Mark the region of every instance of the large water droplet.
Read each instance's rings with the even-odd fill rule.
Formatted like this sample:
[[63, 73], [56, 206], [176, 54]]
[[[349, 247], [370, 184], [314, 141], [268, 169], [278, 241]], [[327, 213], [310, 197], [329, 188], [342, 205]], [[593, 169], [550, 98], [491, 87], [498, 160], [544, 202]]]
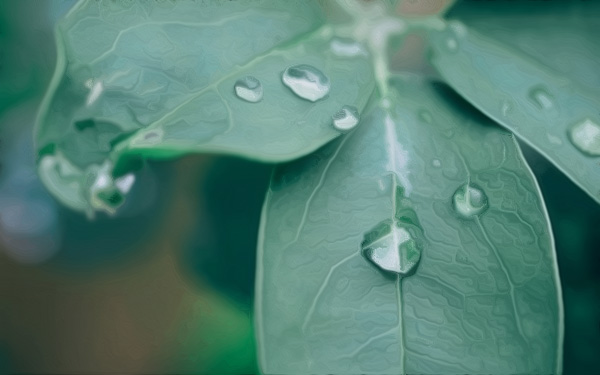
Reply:
[[235, 82], [234, 86], [235, 94], [241, 99], [253, 103], [259, 102], [263, 96], [263, 89], [262, 85], [258, 79], [252, 76], [247, 76], [240, 79]]
[[397, 178], [392, 177], [395, 186], [394, 203], [395, 210], [393, 218], [382, 221], [371, 230], [365, 234], [361, 246], [361, 251], [365, 258], [386, 273], [395, 273], [403, 277], [408, 276], [414, 273], [420, 260], [422, 249], [423, 230], [418, 219], [417, 214], [411, 206], [410, 202], [406, 196], [404, 187], [398, 183]]
[[588, 118], [574, 125], [569, 131], [569, 136], [575, 147], [585, 154], [591, 156], [600, 156], [600, 125]]
[[488, 207], [488, 198], [482, 189], [473, 184], [467, 183], [458, 188], [455, 192], [452, 199], [453, 207], [457, 214], [463, 218], [468, 219], [474, 218], [474, 217], [483, 213]]
[[330, 87], [330, 83], [328, 77], [318, 69], [308, 64], [302, 64], [289, 67], [284, 72], [282, 76], [283, 83], [292, 90], [295, 94], [304, 99], [314, 102], [323, 98], [329, 93]]
[[390, 272], [398, 274], [402, 276], [407, 276], [413, 273], [420, 260], [421, 249], [414, 237], [407, 228], [390, 219], [383, 221], [365, 235], [361, 247], [362, 255], [380, 269], [385, 272]]
[[357, 42], [351, 39], [345, 38], [335, 38], [331, 40], [330, 47], [333, 53], [338, 56], [343, 57], [367, 56], [368, 54], [363, 46]]
[[353, 129], [358, 123], [360, 118], [359, 113], [356, 107], [346, 105], [333, 116], [333, 124], [336, 129], [343, 132], [349, 131]]
[[529, 97], [535, 104], [539, 109], [546, 110], [550, 109], [554, 106], [554, 102], [551, 95], [547, 91], [540, 87], [534, 87], [529, 93]]

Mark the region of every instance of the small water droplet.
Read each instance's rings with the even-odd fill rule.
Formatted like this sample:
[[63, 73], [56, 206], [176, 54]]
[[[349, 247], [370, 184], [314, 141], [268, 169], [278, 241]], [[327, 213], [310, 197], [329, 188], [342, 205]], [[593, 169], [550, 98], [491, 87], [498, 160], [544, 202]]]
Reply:
[[387, 98], [385, 98], [381, 100], [381, 104], [383, 108], [389, 109], [391, 106], [391, 101]]
[[583, 153], [590, 156], [600, 156], [600, 125], [588, 118], [573, 126], [569, 131], [570, 138], [575, 147]]
[[345, 132], [352, 130], [358, 123], [360, 118], [359, 113], [356, 107], [346, 105], [333, 116], [333, 124], [335, 128], [340, 131]]
[[359, 43], [351, 39], [347, 38], [333, 38], [330, 43], [330, 47], [333, 53], [338, 56], [343, 57], [368, 56], [368, 54], [364, 47]]
[[438, 159], [433, 159], [432, 161], [432, 165], [437, 168], [441, 167], [441, 161]]
[[89, 88], [91, 90], [90, 91], [86, 99], [86, 106], [88, 107], [95, 103], [103, 92], [104, 88], [103, 82], [100, 80], [90, 80], [92, 79], [85, 81], [85, 86]]
[[259, 102], [263, 97], [263, 89], [262, 85], [258, 79], [252, 76], [247, 76], [237, 80], [234, 85], [234, 90], [237, 97], [248, 102], [253, 103]]
[[309, 101], [314, 102], [323, 98], [329, 93], [330, 87], [330, 83], [328, 77], [318, 69], [311, 65], [305, 64], [302, 64], [289, 67], [285, 70], [282, 76], [282, 82], [294, 92], [298, 96]]
[[470, 219], [483, 213], [488, 207], [488, 198], [482, 189], [473, 184], [467, 183], [458, 188], [453, 195], [452, 201], [454, 209], [460, 217], [467, 219]]
[[529, 93], [529, 97], [535, 104], [539, 109], [546, 110], [551, 109], [554, 105], [554, 101], [551, 95], [547, 91], [542, 88], [538, 86], [532, 89]]

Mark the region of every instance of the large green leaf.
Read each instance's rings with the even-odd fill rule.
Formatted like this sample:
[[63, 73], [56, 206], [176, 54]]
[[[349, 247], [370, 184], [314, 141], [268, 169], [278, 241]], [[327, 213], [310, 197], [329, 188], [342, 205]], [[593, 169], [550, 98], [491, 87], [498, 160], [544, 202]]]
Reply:
[[[129, 174], [143, 157], [171, 157], [191, 152], [213, 152], [228, 153], [265, 161], [289, 160], [311, 152], [341, 134], [332, 125], [332, 117], [345, 105], [363, 109], [373, 89], [372, 70], [366, 54], [347, 55], [331, 48], [334, 37], [331, 27], [325, 26], [319, 3], [314, 1], [281, 2], [272, 0], [259, 1], [113, 2], [83, 2], [74, 8], [58, 26], [57, 37], [59, 58], [57, 70], [40, 115], [36, 138], [40, 156], [40, 175], [52, 192], [65, 204], [79, 210], [113, 212], [121, 203], [133, 177]], [[331, 87], [327, 97], [314, 102], [297, 97], [282, 81], [282, 73], [288, 66], [309, 64], [327, 75]], [[248, 102], [236, 96], [234, 88], [237, 81], [251, 75], [261, 82], [264, 94], [259, 103]]]
[[[512, 135], [497, 127], [442, 85], [418, 82], [415, 78], [395, 78], [392, 96], [377, 103], [355, 131], [308, 156], [275, 170], [263, 210], [258, 251], [256, 295], [256, 318], [260, 360], [264, 373], [553, 373], [561, 370], [562, 320], [561, 294], [551, 231], [539, 189]], [[392, 272], [383, 272], [366, 256], [374, 253], [385, 266], [397, 267], [398, 257], [403, 278]]]
[[433, 52], [432, 62], [446, 81], [470, 102], [498, 122], [512, 131], [543, 154], [593, 198], [600, 202], [600, 104], [600, 39], [596, 36], [600, 25], [600, 4], [596, 2], [554, 2], [542, 5], [535, 2], [508, 3], [500, 2], [471, 2], [463, 3], [450, 12], [449, 17], [466, 23], [455, 23], [432, 38]]

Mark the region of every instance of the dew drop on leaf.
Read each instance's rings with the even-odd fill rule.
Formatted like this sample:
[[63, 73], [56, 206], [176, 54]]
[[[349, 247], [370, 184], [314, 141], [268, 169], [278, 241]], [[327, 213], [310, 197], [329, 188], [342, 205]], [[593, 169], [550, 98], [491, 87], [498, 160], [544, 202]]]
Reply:
[[588, 118], [574, 125], [569, 131], [569, 135], [570, 139], [576, 148], [583, 153], [590, 156], [600, 156], [600, 125]]
[[[92, 205], [98, 209], [102, 209], [109, 213], [114, 213], [116, 209], [122, 205], [124, 201], [124, 193], [121, 189], [129, 182], [130, 178], [127, 178], [119, 181], [120, 188], [115, 182], [110, 173], [112, 166], [109, 162], [105, 162], [96, 172], [96, 177], [90, 189], [90, 201]], [[132, 184], [133, 180], [129, 183]], [[131, 186], [126, 187], [130, 188]]]
[[529, 97], [539, 109], [546, 110], [550, 109], [554, 106], [552, 97], [547, 91], [540, 87], [536, 87], [529, 91]]
[[330, 82], [328, 77], [321, 71], [311, 65], [305, 64], [301, 64], [287, 68], [282, 75], [282, 82], [288, 87], [298, 96], [309, 101], [314, 102], [323, 98], [329, 93], [330, 87]]
[[441, 161], [438, 159], [433, 159], [432, 161], [432, 165], [437, 168], [441, 167]]
[[413, 273], [419, 263], [421, 252], [421, 248], [411, 232], [399, 223], [389, 220], [385, 220], [370, 231], [365, 234], [364, 239], [361, 245], [361, 251], [364, 257], [381, 270], [387, 273], [395, 273], [401, 276], [408, 276]]
[[453, 195], [452, 200], [454, 210], [459, 216], [466, 219], [470, 219], [483, 213], [488, 207], [488, 199], [484, 191], [480, 188], [472, 184], [468, 183], [458, 188]]
[[360, 119], [359, 113], [356, 107], [346, 105], [333, 116], [333, 124], [334, 128], [340, 131], [345, 132], [352, 130], [358, 123]]
[[237, 97], [248, 102], [253, 103], [259, 102], [263, 96], [263, 89], [262, 85], [258, 79], [252, 76], [247, 76], [237, 80], [234, 85], [234, 90]]

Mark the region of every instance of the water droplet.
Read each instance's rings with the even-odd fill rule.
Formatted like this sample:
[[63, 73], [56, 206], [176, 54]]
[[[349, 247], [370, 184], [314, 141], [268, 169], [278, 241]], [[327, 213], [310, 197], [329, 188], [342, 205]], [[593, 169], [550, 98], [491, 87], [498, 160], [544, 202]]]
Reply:
[[104, 89], [104, 86], [101, 80], [87, 80], [84, 85], [90, 89], [90, 91], [86, 99], [86, 106], [90, 106], [96, 102], [102, 93]]
[[323, 98], [329, 93], [330, 87], [330, 83], [328, 77], [318, 69], [308, 64], [302, 64], [289, 67], [284, 72], [282, 76], [283, 83], [292, 90], [295, 94], [304, 99], [314, 102]]
[[462, 218], [469, 219], [481, 214], [488, 208], [488, 200], [486, 195], [482, 189], [473, 184], [467, 183], [458, 188], [455, 192], [452, 199], [453, 207], [454, 209]]
[[333, 116], [333, 124], [336, 129], [343, 132], [349, 131], [353, 129], [358, 123], [360, 118], [359, 113], [356, 107], [346, 105]]
[[391, 220], [385, 220], [379, 224], [369, 232], [365, 236], [361, 246], [362, 253], [365, 257], [382, 271], [395, 273], [403, 276], [407, 276], [413, 273], [420, 260], [421, 249], [414, 237], [407, 228]]
[[441, 161], [438, 159], [433, 159], [432, 161], [432, 165], [437, 168], [441, 167]]
[[387, 98], [385, 98], [381, 100], [381, 104], [383, 108], [389, 109], [391, 106], [391, 101]]
[[110, 214], [114, 214], [117, 208], [121, 206], [124, 201], [124, 195], [116, 185], [115, 187], [115, 180], [112, 178], [111, 173], [112, 166], [110, 162], [107, 161], [99, 167], [94, 167], [91, 172], [96, 174], [96, 178], [90, 188], [90, 204], [96, 209], [100, 209]]
[[552, 97], [547, 91], [540, 87], [534, 87], [529, 93], [529, 97], [535, 104], [539, 109], [546, 110], [550, 109], [554, 106]]
[[406, 196], [404, 187], [398, 183], [397, 178], [392, 178], [395, 182], [394, 206], [395, 210], [393, 218], [382, 221], [364, 235], [361, 245], [361, 251], [364, 257], [371, 262], [381, 270], [387, 273], [392, 272], [404, 277], [414, 273], [420, 260], [422, 250], [421, 241], [423, 234], [423, 230], [419, 222], [416, 212], [411, 207], [410, 202]]
[[570, 138], [575, 147], [585, 154], [591, 156], [600, 156], [600, 125], [588, 118], [574, 125], [569, 131]]
[[359, 43], [351, 39], [345, 38], [333, 38], [330, 43], [330, 47], [333, 53], [338, 56], [343, 57], [368, 56], [368, 54], [364, 47]]
[[236, 96], [243, 100], [253, 103], [259, 102], [263, 97], [263, 89], [262, 85], [258, 79], [252, 76], [247, 76], [237, 80], [234, 85], [234, 88]]

